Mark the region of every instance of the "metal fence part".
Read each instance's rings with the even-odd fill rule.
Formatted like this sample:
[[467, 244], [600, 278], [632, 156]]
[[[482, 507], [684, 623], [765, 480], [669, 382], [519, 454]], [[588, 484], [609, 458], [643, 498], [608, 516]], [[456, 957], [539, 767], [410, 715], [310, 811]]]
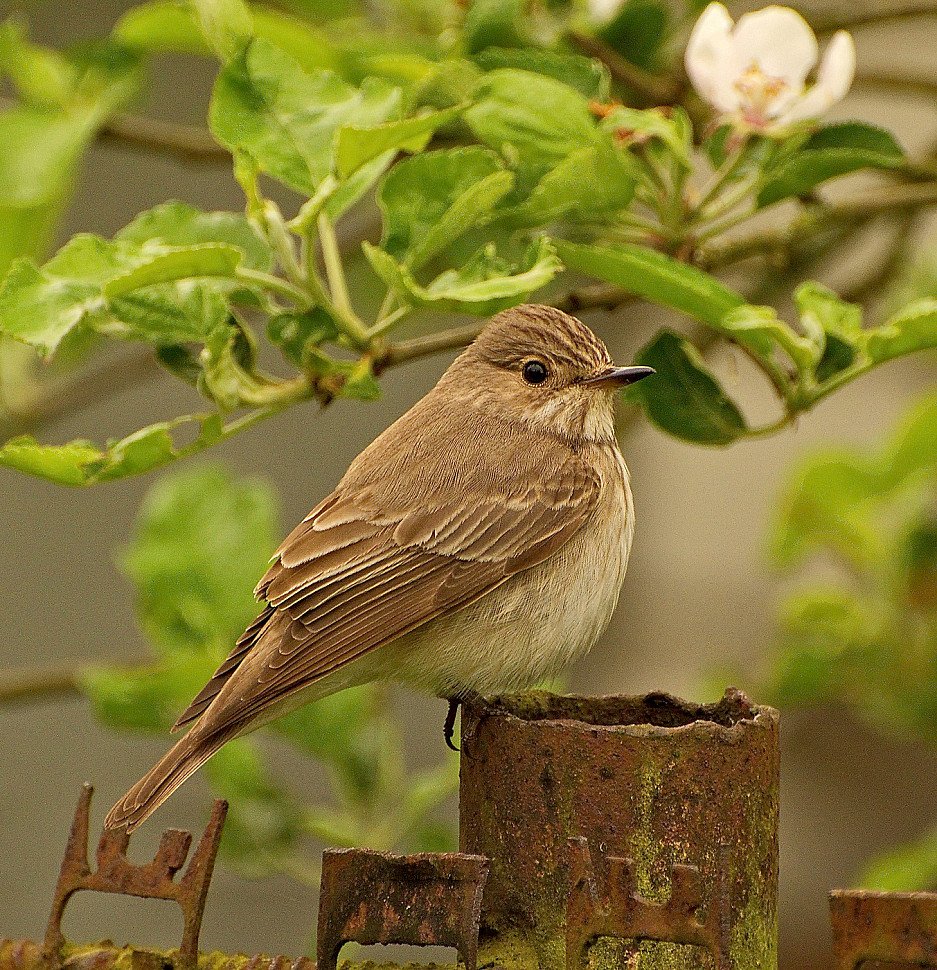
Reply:
[[422, 853], [407, 855], [356, 849], [327, 849], [323, 855], [317, 945], [317, 970], [335, 970], [340, 949], [345, 942], [455, 946], [467, 970], [476, 970], [482, 894], [488, 875], [488, 860], [483, 856], [458, 853]]
[[191, 833], [170, 828], [163, 833], [156, 854], [150, 862], [140, 865], [131, 862], [125, 857], [130, 837], [125, 829], [105, 830], [99, 840], [96, 853], [96, 870], [92, 872], [88, 860], [89, 814], [93, 788], [86, 784], [82, 788], [69, 835], [44, 939], [43, 954], [47, 966], [60, 966], [64, 939], [61, 924], [66, 905], [73, 894], [82, 890], [176, 901], [183, 913], [183, 937], [178, 953], [180, 965], [194, 969], [198, 955], [198, 941], [205, 902], [227, 810], [227, 801], [215, 800], [208, 824], [186, 869], [177, 881], [175, 877], [186, 861], [192, 841]]
[[588, 945], [601, 936], [637, 941], [650, 940], [702, 947], [711, 954], [715, 970], [729, 970], [729, 958], [720, 945], [719, 925], [722, 917], [718, 905], [710, 906], [708, 922], [701, 922], [697, 915], [704, 902], [699, 867], [691, 865], [675, 864], [670, 871], [670, 896], [666, 902], [651, 902], [638, 894], [634, 860], [607, 855], [605, 863], [606, 878], [600, 882], [597, 878], [589, 846], [584, 837], [570, 839], [572, 890], [568, 899], [566, 915], [566, 970], [589, 970]]
[[[657, 933], [671, 940], [695, 936], [704, 944], [680, 957], [683, 970], [709, 969], [715, 952], [726, 970], [777, 970], [777, 860], [779, 761], [777, 712], [752, 705], [741, 692], [730, 689], [717, 705], [695, 705], [661, 693], [638, 697], [576, 698], [537, 693], [468, 702], [463, 708], [460, 810], [460, 849], [489, 857], [492, 868], [483, 898], [481, 928], [487, 957], [499, 939], [519, 939], [533, 947], [541, 970], [565, 970], [569, 896], [580, 897], [572, 907], [583, 928], [593, 919], [618, 931], [627, 929], [630, 916], [654, 919]], [[579, 882], [579, 864], [569, 856], [570, 839], [587, 842], [599, 900], [592, 908]], [[705, 933], [695, 928], [682, 905], [688, 901], [689, 866], [695, 867], [701, 902], [697, 918]], [[652, 912], [619, 888], [625, 859], [632, 860], [631, 875], [640, 901], [665, 904]], [[635, 968], [661, 965], [652, 953], [634, 955]], [[676, 878], [677, 904], [669, 909], [665, 902], [672, 894]], [[579, 929], [573, 929], [573, 949], [579, 945]], [[601, 893], [612, 895], [603, 912]]]
[[855, 970], [867, 962], [902, 964], [909, 967], [937, 969], [937, 893], [884, 893], [878, 892], [837, 890], [830, 893], [830, 909], [836, 970]]

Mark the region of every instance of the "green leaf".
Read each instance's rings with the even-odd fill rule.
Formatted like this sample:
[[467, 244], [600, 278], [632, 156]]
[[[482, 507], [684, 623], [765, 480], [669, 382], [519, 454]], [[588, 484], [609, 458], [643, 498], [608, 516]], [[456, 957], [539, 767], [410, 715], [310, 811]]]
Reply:
[[87, 467], [100, 459], [101, 451], [90, 442], [76, 441], [60, 446], [41, 446], [31, 436], [21, 436], [10, 440], [0, 447], [0, 464], [10, 468], [60, 484], [73, 486], [85, 484]]
[[726, 313], [746, 304], [742, 297], [705, 272], [648, 248], [626, 243], [603, 246], [556, 241], [556, 249], [568, 268], [621, 287], [639, 297], [683, 312], [717, 329], [723, 330]]
[[253, 33], [253, 19], [246, 3], [242, 0], [190, 0], [196, 12], [202, 33], [214, 51], [224, 60], [229, 60], [238, 54], [249, 42]]
[[661, 52], [668, 35], [669, 14], [667, 5], [657, 0], [626, 0], [608, 23], [603, 25], [598, 32], [599, 36], [614, 50], [630, 62], [649, 71], [660, 68]]
[[480, 142], [506, 155], [532, 178], [537, 178], [574, 151], [595, 144], [601, 138], [586, 97], [565, 83], [529, 71], [502, 69], [483, 76], [475, 92], [475, 104], [465, 112], [465, 120]]
[[375, 706], [374, 688], [371, 684], [347, 689], [304, 706], [274, 722], [272, 728], [275, 733], [287, 740], [307, 755], [328, 763], [339, 764], [359, 756], [361, 747], [365, 742], [362, 735], [372, 729], [367, 715]]
[[204, 277], [220, 277], [233, 279], [242, 260], [242, 251], [234, 246], [222, 243], [205, 243], [207, 244], [168, 248], [140, 261], [127, 271], [114, 276], [103, 285], [104, 296], [110, 299], [123, 296], [136, 290], [167, 282]]
[[376, 400], [381, 397], [381, 387], [374, 374], [371, 362], [365, 358], [355, 361], [340, 360], [333, 358], [316, 348], [307, 347], [305, 357], [307, 366], [318, 378], [321, 387], [328, 388], [333, 396], [358, 399], [367, 401]]
[[120, 667], [91, 667], [82, 671], [80, 677], [81, 690], [90, 700], [95, 716], [110, 728], [161, 734], [167, 731], [178, 717], [179, 712], [200, 689], [215, 667], [212, 656], [202, 653], [195, 653], [190, 656], [174, 658], [172, 665], [161, 664], [140, 670], [127, 669]]
[[885, 169], [896, 167], [903, 162], [905, 155], [891, 134], [883, 129], [857, 122], [849, 122], [820, 128], [805, 144], [801, 150], [766, 172], [765, 180], [758, 194], [758, 204], [763, 207], [793, 196], [805, 195], [817, 186], [833, 178], [866, 168]]
[[166, 247], [183, 247], [211, 243], [226, 243], [240, 249], [243, 254], [243, 265], [266, 272], [272, 269], [274, 258], [270, 247], [243, 215], [229, 212], [204, 212], [184, 202], [170, 201], [142, 213], [116, 234], [115, 239], [140, 246], [151, 242]]
[[306, 75], [295, 60], [266, 40], [257, 38], [225, 66], [218, 76], [210, 109], [210, 125], [216, 137], [230, 150], [249, 154], [261, 169], [300, 192], [310, 195], [333, 168], [333, 140], [338, 129], [351, 124], [366, 127], [379, 124], [399, 115], [401, 98], [399, 89], [377, 79], [367, 79], [358, 90], [328, 71]]
[[[118, 22], [112, 35], [131, 48], [153, 53], [178, 53], [208, 56], [213, 50], [204, 39], [190, 4], [184, 0], [155, 0], [131, 8]], [[341, 65], [341, 58], [327, 34], [312, 27], [308, 22], [262, 5], [252, 5], [251, 11], [255, 36], [266, 39], [296, 59], [303, 69], [309, 72], [326, 69], [337, 70]]]
[[224, 296], [207, 286], [195, 284], [182, 287], [164, 286], [149, 287], [108, 301], [108, 311], [118, 320], [119, 326], [104, 325], [100, 328], [116, 335], [149, 342], [166, 350], [170, 345], [195, 342], [204, 343], [214, 331], [223, 326], [229, 317], [230, 309]]
[[253, 586], [265, 569], [278, 537], [278, 517], [275, 497], [269, 485], [256, 479], [236, 479], [218, 465], [183, 470], [165, 477], [150, 489], [137, 517], [130, 543], [122, 553], [122, 568], [136, 588], [138, 616], [143, 627], [162, 655], [177, 662], [181, 656], [209, 654], [209, 666], [224, 656], [259, 610], [253, 595]]
[[629, 204], [634, 194], [633, 163], [625, 153], [610, 143], [577, 150], [545, 174], [518, 212], [522, 219], [536, 225], [542, 225], [561, 218], [593, 220], [619, 212]]
[[659, 139], [685, 167], [689, 167], [693, 148], [692, 141], [692, 127], [683, 122], [679, 109], [675, 109], [668, 115], [660, 108], [641, 110], [618, 105], [604, 117], [600, 124], [601, 128], [612, 133], [628, 142], [652, 139]]
[[723, 318], [722, 329], [763, 361], [772, 361], [777, 350], [782, 351], [796, 365], [799, 373], [810, 374], [821, 359], [823, 344], [818, 345], [814, 340], [796, 333], [792, 328], [779, 319], [774, 308], [746, 305], [731, 311]]
[[439, 111], [425, 113], [415, 117], [389, 122], [368, 128], [360, 127], [345, 127], [339, 130], [336, 141], [335, 158], [337, 172], [340, 178], [346, 179], [364, 164], [389, 151], [422, 151], [435, 131], [457, 118], [463, 110], [459, 105]]
[[86, 107], [66, 114], [31, 108], [15, 107], [0, 113], [0, 223], [4, 227], [0, 237], [0, 274], [4, 274], [16, 256], [42, 256], [50, 241], [58, 218], [72, 190], [78, 162], [102, 119], [98, 108]]
[[524, 46], [524, 0], [474, 0], [466, 9], [462, 33], [463, 44], [470, 54], [492, 46]]
[[228, 743], [212, 757], [205, 769], [210, 785], [216, 794], [230, 803], [221, 845], [226, 861], [248, 876], [262, 876], [280, 872], [283, 859], [292, 862], [292, 853], [303, 831], [303, 811], [293, 797], [271, 779], [253, 739], [240, 738]]
[[47, 356], [51, 355], [64, 337], [87, 317], [103, 310], [103, 284], [121, 271], [125, 264], [125, 253], [104, 240], [88, 235], [80, 235], [73, 238], [56, 256], [40, 269], [26, 259], [17, 260], [11, 267], [0, 288], [0, 333], [29, 344]]
[[883, 325], [868, 332], [866, 350], [870, 358], [877, 364], [918, 350], [937, 348], [937, 299], [924, 299], [910, 305], [891, 318]]
[[[77, 441], [62, 445], [41, 445], [32, 436], [21, 436], [11, 439], [0, 447], [0, 464], [60, 484], [72, 486], [86, 486], [139, 474], [203, 450], [220, 440], [227, 432], [216, 413], [181, 417], [149, 426], [113, 442], [102, 448], [85, 441]], [[181, 429], [194, 427], [196, 433], [178, 444], [174, 437]]]
[[589, 99], [604, 101], [609, 97], [610, 83], [607, 68], [599, 62], [584, 56], [560, 53], [549, 49], [530, 47], [521, 48], [489, 47], [478, 54], [474, 60], [488, 73], [503, 68], [528, 71], [547, 76], [573, 88]]
[[303, 314], [289, 313], [279, 314], [268, 322], [268, 336], [272, 343], [276, 344], [287, 358], [298, 367], [304, 368], [308, 366], [308, 356], [310, 351], [324, 342], [334, 340], [340, 335], [333, 319], [322, 308], [317, 307]]
[[503, 170], [496, 155], [477, 146], [444, 151], [428, 152], [405, 160], [394, 167], [384, 180], [378, 192], [378, 202], [383, 213], [384, 229], [382, 248], [414, 270], [422, 265], [483, 219], [510, 190], [514, 180], [511, 174]]
[[424, 287], [417, 282], [408, 268], [396, 262], [389, 254], [366, 242], [363, 249], [374, 270], [393, 291], [407, 304], [418, 307], [425, 306], [443, 310], [454, 310], [481, 316], [490, 314], [517, 304], [525, 297], [548, 283], [563, 268], [552, 245], [546, 238], [541, 238], [531, 246], [519, 264], [513, 265], [499, 258], [492, 246], [485, 247], [460, 269], [446, 271]]
[[639, 353], [636, 363], [653, 367], [657, 372], [656, 376], [632, 387], [630, 394], [642, 404], [650, 419], [664, 431], [678, 438], [695, 444], [721, 446], [729, 445], [747, 432], [745, 419], [705, 365], [697, 349], [678, 334], [665, 329]]
[[771, 542], [771, 556], [780, 567], [789, 568], [800, 561], [810, 552], [823, 546], [834, 549], [850, 562], [867, 563], [882, 555], [882, 536], [870, 513], [870, 498], [878, 489], [879, 473], [864, 457], [845, 450], [831, 450], [811, 457], [799, 467], [781, 500]]
[[931, 891], [937, 888], [937, 830], [932, 830], [913, 842], [880, 854], [865, 865], [856, 882], [864, 889], [882, 892], [908, 892]]

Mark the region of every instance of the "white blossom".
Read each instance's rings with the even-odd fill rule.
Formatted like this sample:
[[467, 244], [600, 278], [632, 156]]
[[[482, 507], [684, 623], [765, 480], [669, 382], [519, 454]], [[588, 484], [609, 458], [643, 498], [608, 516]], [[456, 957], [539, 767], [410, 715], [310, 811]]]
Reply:
[[601, 24], [611, 21], [624, 5], [624, 0], [587, 0], [587, 7], [589, 15], [594, 22]]
[[788, 7], [772, 6], [744, 15], [735, 23], [724, 5], [715, 1], [706, 8], [693, 29], [685, 55], [686, 72], [698, 93], [722, 115], [742, 127], [761, 131], [778, 130], [798, 121], [818, 117], [843, 98], [851, 86], [855, 72], [855, 48], [851, 34], [842, 30], [835, 34], [820, 60], [814, 83], [807, 86], [807, 77], [817, 64], [819, 49], [814, 31], [800, 14]]

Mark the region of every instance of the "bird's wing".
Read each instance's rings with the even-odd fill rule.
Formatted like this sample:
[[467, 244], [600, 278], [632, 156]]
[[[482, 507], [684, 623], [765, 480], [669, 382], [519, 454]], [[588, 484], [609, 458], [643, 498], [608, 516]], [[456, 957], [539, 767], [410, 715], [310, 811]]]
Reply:
[[[523, 468], [485, 467], [469, 475], [462, 492], [425, 488], [423, 498], [405, 494], [409, 483], [352, 474], [289, 535], [257, 589], [268, 606], [178, 723], [199, 717], [199, 732], [237, 731], [264, 709], [432, 619], [467, 606], [515, 574], [548, 558], [584, 525], [595, 509], [601, 483], [590, 465], [564, 447], [546, 458], [549, 472], [534, 467], [538, 456], [524, 458]], [[430, 474], [428, 481], [438, 484], [439, 476]]]

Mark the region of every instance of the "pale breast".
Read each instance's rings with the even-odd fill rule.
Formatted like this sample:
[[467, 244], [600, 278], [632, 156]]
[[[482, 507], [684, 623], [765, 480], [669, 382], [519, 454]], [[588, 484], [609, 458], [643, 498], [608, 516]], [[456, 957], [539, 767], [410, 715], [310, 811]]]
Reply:
[[617, 603], [630, 552], [634, 523], [628, 473], [617, 448], [606, 448], [599, 461], [604, 484], [594, 517], [549, 560], [518, 574], [474, 604], [457, 613], [432, 622], [378, 652], [381, 673], [447, 697], [467, 689], [481, 693], [522, 689], [553, 676], [591, 649], [608, 624]]

